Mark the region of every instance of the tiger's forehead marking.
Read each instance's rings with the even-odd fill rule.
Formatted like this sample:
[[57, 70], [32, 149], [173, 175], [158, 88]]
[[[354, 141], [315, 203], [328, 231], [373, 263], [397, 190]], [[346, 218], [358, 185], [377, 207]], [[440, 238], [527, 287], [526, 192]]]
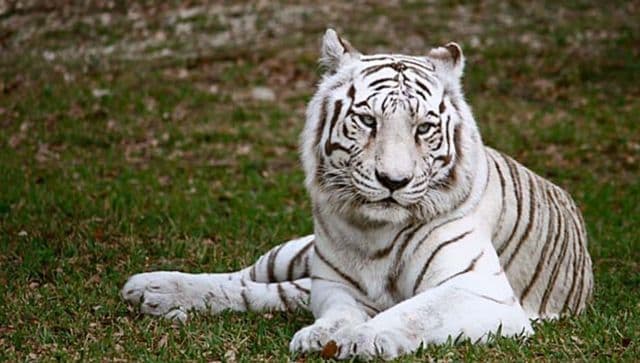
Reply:
[[397, 71], [398, 72], [402, 72], [407, 69], [407, 66], [401, 62], [395, 62], [391, 64], [391, 68]]
[[[367, 65], [362, 71], [364, 72], [373, 73], [378, 70], [388, 67], [396, 70], [397, 71], [403, 71], [409, 68], [413, 68], [432, 73], [436, 70], [435, 64], [428, 59], [423, 57], [410, 56], [398, 54], [380, 55], [371, 55], [369, 56], [365, 55], [361, 56], [359, 60]], [[376, 63], [369, 66], [368, 64], [370, 63]]]
[[362, 67], [356, 72], [362, 83], [360, 87], [367, 88], [367, 97], [358, 104], [367, 103], [382, 114], [396, 113], [400, 108], [414, 116], [425, 114], [431, 109], [437, 108], [440, 101], [441, 86], [435, 74], [435, 66], [429, 59], [402, 55], [373, 55], [360, 57]]

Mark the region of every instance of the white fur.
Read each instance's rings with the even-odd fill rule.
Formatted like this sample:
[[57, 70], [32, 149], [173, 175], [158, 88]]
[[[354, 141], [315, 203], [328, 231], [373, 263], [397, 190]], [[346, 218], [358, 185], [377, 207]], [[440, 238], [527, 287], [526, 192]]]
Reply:
[[[490, 164], [495, 152], [484, 147], [469, 106], [464, 101], [460, 83], [465, 59], [458, 45], [452, 43], [412, 59], [433, 68], [432, 95], [418, 110], [446, 109], [441, 118], [453, 114], [456, 120], [448, 125], [449, 143], [453, 144], [454, 127], [461, 141], [456, 152], [456, 184], [448, 189], [423, 187], [446, 179], [447, 168], [438, 169], [433, 157], [420, 154], [413, 140], [414, 121], [406, 121], [414, 116], [402, 109], [383, 112], [371, 106], [381, 120], [378, 138], [360, 153], [357, 172], [350, 154], [340, 150], [328, 154], [323, 146], [341, 131], [318, 128], [333, 113], [345, 119], [345, 108], [339, 113], [333, 108], [339, 103], [346, 108], [349, 92], [366, 87], [367, 80], [357, 75], [376, 61], [365, 62], [362, 55], [331, 29], [324, 36], [321, 60], [327, 71], [307, 109], [307, 121], [301, 137], [301, 152], [307, 187], [313, 203], [315, 234], [277, 246], [250, 267], [234, 273], [193, 275], [175, 272], [154, 272], [135, 275], [123, 286], [122, 295], [127, 302], [140, 305], [143, 313], [185, 320], [190, 309], [216, 313], [222, 310], [290, 310], [309, 307], [316, 318], [315, 322], [297, 332], [290, 343], [291, 352], [320, 351], [330, 343], [336, 346], [335, 357], [339, 359], [379, 357], [389, 359], [415, 351], [422, 345], [463, 338], [482, 343], [497, 333], [507, 336], [532, 334], [529, 318], [537, 317], [536, 305], [524, 310], [510, 283], [514, 280], [521, 292], [534, 267], [530, 263], [523, 275], [506, 276], [495, 248], [495, 233], [503, 227], [496, 224], [502, 215], [500, 178]], [[387, 190], [371, 175], [380, 170], [390, 175], [413, 177], [407, 186], [394, 191]], [[346, 190], [318, 181], [318, 170], [342, 178], [336, 185], [350, 185]], [[515, 224], [513, 207], [505, 213], [504, 223]], [[319, 169], [319, 159], [344, 167]], [[375, 202], [393, 196], [399, 203], [386, 205]], [[528, 243], [524, 251], [531, 254], [540, 247]], [[393, 70], [382, 70], [380, 78], [396, 75]], [[379, 258], [375, 255], [386, 248], [391, 251], [387, 257]], [[380, 55], [400, 60], [408, 58], [401, 55]], [[540, 300], [542, 291], [537, 287], [532, 295]], [[349, 128], [353, 138], [364, 137]], [[400, 236], [394, 245], [389, 245], [395, 236]], [[558, 301], [550, 302], [557, 311]], [[588, 286], [591, 276], [584, 275]], [[557, 316], [553, 310], [546, 316]], [[413, 228], [409, 237], [407, 226]], [[501, 231], [500, 242], [506, 238]]]

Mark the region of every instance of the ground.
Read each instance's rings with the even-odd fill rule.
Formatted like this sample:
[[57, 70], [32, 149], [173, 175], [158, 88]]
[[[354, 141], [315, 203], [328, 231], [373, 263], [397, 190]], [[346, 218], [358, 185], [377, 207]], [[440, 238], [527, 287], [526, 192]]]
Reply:
[[[130, 274], [147, 270], [174, 269], [193, 272], [234, 270], [249, 263], [274, 244], [312, 231], [309, 203], [296, 150], [305, 108], [319, 76], [316, 60], [321, 33], [330, 24], [364, 52], [392, 51], [424, 55], [430, 47], [453, 40], [461, 43], [468, 61], [463, 84], [487, 144], [506, 152], [571, 192], [584, 212], [597, 279], [593, 305], [580, 317], [537, 325], [537, 334], [527, 341], [499, 340], [493, 344], [428, 347], [405, 361], [443, 360], [544, 361], [579, 360], [636, 360], [640, 355], [640, 125], [640, 4], [620, 1], [538, 2], [533, 5], [499, 1], [427, 3], [326, 0], [316, 5], [261, 1], [240, 5], [236, 2], [138, 2], [128, 8], [125, 1], [58, 2], [43, 1], [0, 1], [0, 360], [185, 361], [281, 361], [288, 358], [287, 344], [295, 331], [313, 320], [310, 314], [228, 314], [194, 317], [187, 326], [138, 315], [121, 301], [117, 292]], [[321, 360], [316, 356], [294, 358], [309, 362]]]

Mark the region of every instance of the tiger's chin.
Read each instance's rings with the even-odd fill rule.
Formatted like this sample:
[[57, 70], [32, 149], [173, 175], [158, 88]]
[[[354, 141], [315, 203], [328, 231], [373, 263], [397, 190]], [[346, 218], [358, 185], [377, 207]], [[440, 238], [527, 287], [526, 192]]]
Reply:
[[364, 203], [358, 208], [358, 212], [362, 217], [362, 218], [372, 223], [381, 224], [381, 223], [386, 224], [388, 223], [393, 224], [402, 224], [411, 218], [411, 212], [404, 207], [396, 203], [384, 202], [378, 202], [374, 203]]
[[415, 218], [412, 204], [408, 203], [405, 205], [404, 199], [402, 204], [391, 197], [375, 201], [371, 201], [361, 195], [357, 198], [340, 198], [339, 193], [313, 193], [318, 190], [312, 190], [312, 197], [315, 201], [314, 204], [326, 213], [341, 217], [349, 223], [362, 227], [373, 228], [380, 227], [391, 224], [404, 224], [409, 220]]

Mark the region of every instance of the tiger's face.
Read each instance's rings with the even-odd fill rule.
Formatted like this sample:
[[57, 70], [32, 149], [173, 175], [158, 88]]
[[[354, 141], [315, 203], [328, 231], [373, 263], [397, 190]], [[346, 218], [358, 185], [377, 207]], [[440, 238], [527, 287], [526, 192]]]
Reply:
[[326, 202], [338, 211], [348, 213], [366, 221], [400, 223], [418, 215], [433, 202], [429, 196], [443, 193], [456, 182], [455, 165], [461, 151], [456, 142], [460, 143], [460, 129], [462, 121], [447, 93], [451, 77], [459, 77], [462, 54], [457, 44], [440, 49], [430, 57], [413, 57], [401, 55], [361, 55], [333, 32], [328, 30], [323, 47], [324, 56], [335, 63], [309, 106], [307, 126], [315, 131], [311, 147], [314, 151], [313, 175], [306, 174], [326, 197]]

